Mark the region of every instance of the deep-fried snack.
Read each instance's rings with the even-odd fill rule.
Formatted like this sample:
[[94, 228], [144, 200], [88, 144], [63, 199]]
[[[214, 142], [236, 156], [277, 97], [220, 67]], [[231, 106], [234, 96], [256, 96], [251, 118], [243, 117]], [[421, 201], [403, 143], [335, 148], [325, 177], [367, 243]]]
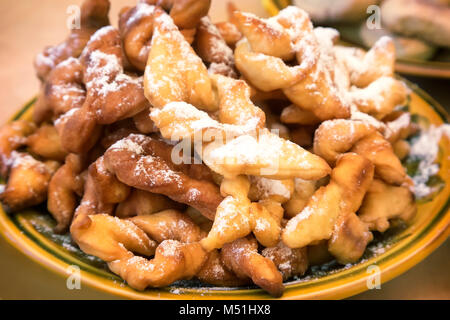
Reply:
[[100, 28], [109, 24], [109, 20], [108, 15], [110, 6], [110, 2], [107, 0], [86, 0], [83, 4], [81, 8], [80, 24], [79, 28], [73, 28], [68, 38], [62, 43], [55, 46], [47, 47], [44, 52], [37, 55], [35, 62], [35, 67], [39, 78], [44, 81], [51, 70], [61, 62], [70, 57], [78, 57], [93, 34]]
[[36, 126], [32, 122], [21, 120], [17, 120], [5, 125], [0, 128], [0, 173], [2, 177], [6, 178], [10, 167], [13, 161], [12, 157], [14, 151], [25, 145], [27, 141], [27, 137], [31, 134], [36, 131]]
[[247, 285], [251, 283], [251, 279], [247, 278], [240, 278], [226, 267], [223, 262], [221, 253], [217, 250], [214, 250], [209, 253], [206, 261], [199, 272], [195, 276], [201, 281], [212, 285], [230, 287], [238, 287], [243, 285]]
[[176, 202], [163, 195], [153, 193], [137, 189], [132, 189], [129, 195], [126, 200], [118, 204], [115, 211], [115, 215], [120, 218], [127, 218], [144, 215], [148, 215], [165, 210], [172, 209], [182, 209], [183, 205]]
[[402, 186], [401, 187], [389, 185], [380, 180], [375, 179], [370, 187], [359, 211], [359, 216], [362, 221], [368, 224], [370, 229], [382, 232], [386, 231], [390, 225], [389, 221], [393, 219], [400, 219], [406, 222], [411, 221], [415, 214], [417, 209], [414, 202], [414, 197], [409, 188]]
[[309, 266], [307, 251], [307, 248], [300, 248], [292, 249], [288, 247], [281, 241], [274, 247], [270, 247], [263, 249], [261, 254], [265, 257], [273, 261], [276, 266], [281, 273], [285, 281], [290, 279], [295, 276], [301, 276], [305, 273]]
[[242, 35], [237, 26], [237, 22], [234, 16], [234, 12], [237, 11], [237, 8], [233, 2], [229, 1], [227, 4], [228, 21], [220, 22], [215, 24], [228, 46], [234, 50], [237, 42], [242, 39]]
[[[450, 16], [450, 9], [448, 2], [442, 1], [398, 0], [389, 0], [383, 2], [381, 8], [381, 16], [384, 24], [392, 31], [410, 37], [419, 38], [439, 46], [450, 47], [450, 26], [449, 22]], [[408, 7], [408, 11], [403, 9]]]
[[93, 35], [80, 58], [84, 68], [84, 80], [87, 90], [87, 96], [82, 108], [73, 109], [64, 115], [57, 125], [60, 134], [63, 147], [68, 151], [74, 153], [81, 153], [90, 150], [97, 141], [101, 129], [100, 125], [111, 124], [133, 116], [150, 107], [144, 96], [142, 79], [125, 74], [123, 68], [123, 55], [120, 38], [118, 31], [112, 27], [104, 27]]
[[279, 203], [283, 204], [289, 200], [294, 192], [294, 179], [280, 180], [274, 180], [261, 177], [250, 177], [251, 184], [248, 197], [252, 201], [256, 201], [269, 199]]
[[[288, 7], [280, 12], [278, 16], [265, 20], [252, 15], [236, 12], [240, 30], [244, 35], [246, 40], [240, 42], [237, 46], [235, 53], [236, 64], [239, 71], [257, 88], [264, 91], [270, 91], [281, 88], [292, 102], [303, 109], [311, 111], [319, 118], [323, 120], [338, 118], [347, 118], [350, 114], [350, 107], [336, 88], [332, 64], [333, 56], [324, 50], [317, 39], [307, 13], [297, 7]], [[295, 56], [299, 65], [290, 67], [285, 62], [292, 60]]]
[[[165, 240], [159, 245], [148, 237], [146, 233], [129, 220], [124, 220], [104, 214], [95, 215], [80, 215], [76, 217], [71, 227], [71, 233], [74, 239], [84, 252], [97, 256], [108, 263], [109, 268], [124, 279], [132, 287], [143, 291], [147, 286], [160, 287], [166, 286], [178, 280], [192, 278], [200, 269], [207, 258], [206, 254], [198, 243], [190, 243], [186, 244], [171, 240]], [[155, 255], [152, 260], [137, 256], [133, 253], [149, 256]]]
[[372, 235], [365, 224], [356, 217], [355, 213], [359, 208], [368, 189], [372, 182], [374, 170], [372, 163], [363, 157], [352, 153], [339, 157], [336, 168], [332, 171], [330, 184], [316, 191], [306, 207], [296, 216], [288, 222], [282, 233], [282, 240], [289, 248], [301, 248], [320, 240], [329, 239], [329, 250], [341, 263], [345, 263], [357, 261], [363, 253], [368, 242], [372, 241]]
[[231, 270], [240, 278], [251, 278], [254, 283], [268, 292], [275, 297], [280, 297], [282, 294], [284, 289], [282, 276], [275, 265], [270, 259], [266, 258], [258, 253], [258, 245], [255, 239], [251, 238], [242, 238], [225, 245], [222, 251], [222, 258], [227, 268]]
[[152, 239], [160, 243], [167, 239], [176, 240], [183, 243], [191, 243], [200, 241], [204, 235], [203, 231], [191, 220], [189, 216], [175, 210], [167, 210], [153, 214], [136, 216], [129, 219], [131, 221], [146, 233]]
[[208, 14], [211, 4], [211, 0], [140, 0], [141, 3], [146, 3], [150, 5], [154, 5], [161, 6], [164, 10], [168, 11], [175, 24], [181, 29], [193, 29], [197, 27], [201, 18], [202, 18]]
[[250, 183], [247, 177], [242, 176], [232, 179], [224, 179], [221, 185], [221, 191], [222, 195], [227, 197], [220, 204], [217, 209], [213, 225], [207, 237], [201, 240], [202, 247], [209, 252], [217, 248], [222, 248], [224, 244], [229, 243], [235, 240], [246, 236], [253, 232], [259, 243], [265, 246], [274, 246], [278, 241], [281, 229], [281, 222], [283, 211], [280, 204], [276, 205], [271, 200], [267, 200], [267, 202], [253, 203], [248, 199], [248, 195], [250, 188]]
[[156, 9], [154, 20], [154, 27], [150, 53], [144, 76], [145, 94], [148, 100], [153, 107], [160, 109], [170, 102], [178, 102], [183, 101], [191, 104], [199, 108], [211, 111], [217, 109], [217, 103], [208, 74], [208, 72], [201, 59], [197, 56], [192, 48], [182, 35], [173, 21], [164, 11]]
[[379, 39], [367, 53], [360, 49], [339, 46], [335, 46], [334, 49], [338, 58], [343, 61], [350, 74], [350, 80], [352, 84], [360, 88], [364, 88], [366, 87], [376, 80], [382, 77], [394, 77], [395, 51], [395, 47], [391, 38], [387, 37], [383, 37]]
[[370, 124], [362, 121], [344, 120], [333, 120], [322, 123], [316, 132], [314, 143], [314, 152], [322, 157], [333, 165], [337, 159], [338, 155], [348, 151], [357, 153], [369, 159], [375, 166], [376, 175], [380, 177], [387, 182], [400, 185], [406, 180], [406, 173], [400, 161], [395, 154], [390, 143]]
[[280, 118], [283, 123], [289, 124], [312, 125], [318, 124], [322, 121], [311, 112], [306, 110], [303, 110], [295, 105], [291, 105], [285, 108], [284, 108], [281, 114]]
[[56, 129], [53, 125], [45, 124], [39, 128], [32, 134], [27, 137], [26, 143], [28, 147], [30, 152], [43, 158], [63, 162], [67, 154], [62, 148], [60, 139], [58, 133]]
[[294, 183], [295, 187], [291, 197], [283, 206], [285, 210], [285, 216], [288, 218], [292, 218], [294, 217], [303, 210], [317, 189], [317, 181], [312, 181], [304, 180], [296, 178]]
[[6, 186], [4, 190], [0, 195], [0, 201], [12, 211], [16, 211], [37, 205], [45, 201], [47, 197], [48, 186], [52, 175], [57, 169], [59, 165], [56, 161], [50, 161], [42, 162], [35, 159], [30, 155], [23, 153], [14, 152], [10, 172]]
[[141, 135], [132, 135], [120, 141], [107, 150], [104, 156], [107, 169], [117, 177], [121, 182], [138, 189], [165, 195], [175, 201], [190, 205], [197, 209], [209, 219], [213, 219], [218, 205], [222, 200], [217, 186], [212, 183], [210, 174], [205, 166], [194, 164], [190, 165], [186, 164], [175, 165], [171, 160], [172, 146], [160, 141]]
[[33, 110], [33, 119], [35, 123], [39, 124], [45, 121], [51, 121], [74, 108], [80, 108], [83, 104], [86, 98], [86, 91], [83, 82], [83, 66], [78, 59], [71, 57], [60, 63], [53, 69], [50, 72], [42, 86], [41, 92]]
[[208, 65], [209, 72], [213, 74], [219, 74], [235, 78], [237, 77], [235, 67], [233, 50], [229, 47], [217, 28], [211, 21], [209, 17], [203, 17], [200, 21], [195, 39], [194, 46], [195, 49], [200, 58]]
[[385, 77], [383, 76], [372, 82], [365, 88], [357, 88], [353, 87], [350, 93], [353, 102], [359, 110], [372, 116], [379, 120], [383, 119], [384, 117], [392, 112], [396, 106], [402, 105], [406, 103], [408, 94], [408, 90], [402, 82], [390, 77]]
[[81, 174], [85, 167], [86, 160], [81, 156], [74, 154], [68, 154], [64, 163], [55, 173], [52, 177], [49, 184], [47, 208], [57, 223], [55, 228], [55, 232], [60, 233], [67, 231], [72, 220], [73, 215], [77, 206], [78, 199], [76, 198], [83, 196], [84, 186], [85, 182]]

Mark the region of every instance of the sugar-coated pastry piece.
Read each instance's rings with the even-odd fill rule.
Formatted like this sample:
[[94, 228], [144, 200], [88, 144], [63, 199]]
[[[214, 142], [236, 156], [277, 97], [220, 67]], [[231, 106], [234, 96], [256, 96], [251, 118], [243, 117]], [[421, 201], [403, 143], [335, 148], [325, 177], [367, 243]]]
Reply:
[[307, 251], [307, 248], [300, 248], [292, 249], [288, 247], [281, 241], [276, 246], [263, 249], [261, 254], [265, 257], [273, 261], [276, 266], [283, 276], [283, 280], [288, 280], [295, 276], [301, 276], [305, 273], [309, 266]]
[[196, 278], [205, 283], [218, 286], [227, 287], [236, 287], [244, 285], [248, 285], [251, 283], [251, 279], [247, 278], [240, 278], [234, 273], [227, 268], [223, 262], [221, 253], [217, 250], [212, 250], [208, 255], [207, 261], [205, 262], [200, 271], [196, 274]]
[[121, 10], [119, 16], [119, 30], [123, 43], [123, 49], [130, 63], [137, 69], [141, 71], [144, 71], [147, 61], [151, 45], [151, 41], [153, 33], [153, 25], [155, 6], [149, 5], [145, 3], [139, 3], [133, 7], [126, 7]]
[[353, 87], [349, 94], [353, 102], [359, 110], [372, 116], [379, 120], [382, 119], [393, 111], [395, 107], [404, 105], [406, 103], [409, 92], [404, 83], [391, 77], [385, 77], [383, 76], [372, 82], [365, 88], [359, 88]]
[[[84, 252], [94, 255], [107, 262], [110, 270], [122, 277], [132, 287], [139, 290], [143, 290], [148, 287], [161, 287], [166, 286], [178, 280], [192, 278], [200, 269], [206, 260], [206, 254], [198, 243], [185, 244], [174, 240], [165, 240], [159, 245], [148, 237], [145, 232], [129, 220], [124, 220], [104, 214], [95, 215], [78, 215], [72, 224], [71, 229], [72, 237]], [[154, 255], [154, 259], [150, 260], [134, 254], [138, 254], [148, 257]]]
[[209, 219], [213, 219], [218, 205], [222, 200], [218, 187], [212, 182], [211, 172], [204, 165], [192, 164], [174, 164], [172, 157], [173, 147], [162, 141], [141, 135], [132, 135], [118, 142], [109, 148], [104, 155], [106, 168], [122, 182], [129, 186], [146, 191], [165, 195], [175, 201], [190, 205], [197, 209]]
[[250, 278], [257, 285], [275, 297], [280, 297], [283, 293], [284, 289], [283, 282], [283, 278], [281, 274], [277, 269], [273, 261], [263, 256], [258, 253], [258, 244], [254, 238], [242, 238], [225, 245], [222, 251], [222, 258], [226, 267], [234, 272], [239, 278]]
[[393, 77], [394, 73], [394, 68], [396, 55], [394, 43], [390, 37], [384, 36], [377, 41], [367, 53], [364, 53], [361, 49], [338, 46], [333, 47], [338, 58], [342, 60], [350, 73], [350, 79], [352, 84], [360, 88], [366, 87], [379, 78], [384, 77]]
[[83, 67], [80, 61], [74, 57], [70, 57], [60, 63], [50, 72], [42, 86], [41, 92], [33, 110], [33, 121], [38, 124], [56, 119], [63, 114], [75, 108], [80, 108], [83, 104], [86, 98], [86, 92], [83, 81]]
[[[446, 3], [438, 3], [431, 1], [409, 0], [389, 0], [383, 2], [381, 8], [381, 15], [384, 25], [393, 32], [408, 36], [419, 38], [438, 46], [450, 47], [450, 6]], [[406, 6], [409, 10], [403, 10]]]
[[325, 159], [333, 166], [339, 154], [349, 151], [354, 152], [363, 156], [370, 160], [375, 166], [376, 175], [380, 177], [386, 182], [400, 185], [406, 180], [406, 172], [397, 156], [395, 154], [391, 145], [372, 125], [362, 121], [344, 120], [334, 120], [323, 122], [316, 132], [314, 144], [314, 152]]
[[292, 218], [302, 211], [309, 201], [317, 189], [317, 181], [313, 181], [303, 180], [299, 178], [296, 178], [294, 183], [295, 187], [291, 197], [283, 206], [285, 210], [284, 214], [288, 218]]
[[408, 223], [414, 217], [417, 209], [414, 201], [414, 197], [408, 187], [402, 186], [395, 186], [389, 185], [382, 181], [375, 179], [370, 187], [359, 211], [359, 216], [362, 221], [368, 224], [371, 230], [382, 232], [386, 231], [390, 225], [390, 220], [400, 219]]
[[104, 27], [94, 34], [87, 45], [80, 59], [83, 65], [84, 76], [87, 92], [87, 97], [81, 108], [71, 110], [60, 118], [57, 125], [64, 149], [73, 153], [81, 153], [90, 150], [97, 141], [100, 134], [101, 125], [111, 124], [133, 116], [148, 108], [149, 104], [144, 95], [142, 78], [133, 77], [124, 73], [123, 64], [124, 60], [119, 33], [114, 27]]
[[70, 224], [77, 205], [77, 196], [82, 196], [85, 182], [81, 175], [82, 172], [85, 168], [85, 164], [86, 160], [81, 156], [74, 154], [68, 154], [64, 163], [55, 173], [52, 177], [49, 184], [47, 208], [57, 223], [54, 231], [58, 233], [63, 233], [68, 230]]
[[222, 37], [230, 48], [234, 49], [238, 41], [242, 39], [242, 35], [238, 28], [237, 28], [235, 24], [234, 24], [230, 22], [226, 21], [224, 22], [220, 22], [215, 24], [215, 25]]
[[200, 20], [202, 18], [208, 14], [211, 4], [211, 0], [139, 0], [140, 3], [146, 3], [150, 5], [160, 6], [169, 13], [175, 24], [181, 29], [193, 29], [197, 27]]
[[67, 154], [62, 148], [60, 138], [56, 129], [53, 125], [45, 124], [38, 128], [34, 133], [27, 137], [27, 145], [30, 151], [34, 154], [43, 157], [42, 158], [63, 162]]
[[318, 124], [322, 122], [315, 114], [307, 110], [303, 110], [295, 105], [291, 105], [285, 108], [284, 108], [281, 114], [280, 118], [283, 123], [289, 124], [312, 125]]
[[253, 232], [258, 241], [265, 246], [275, 245], [279, 238], [281, 229], [280, 226], [283, 213], [281, 206], [268, 202], [252, 203], [248, 198], [248, 194], [250, 187], [249, 179], [243, 176], [232, 179], [226, 179], [222, 182], [221, 189], [221, 193], [226, 197], [217, 208], [216, 215], [213, 225], [207, 237], [201, 240], [201, 244], [208, 252], [218, 248], [222, 248], [224, 244], [246, 236]]
[[222, 141], [214, 141], [203, 148], [203, 161], [214, 171], [228, 177], [236, 176], [242, 174], [266, 177], [272, 179], [289, 179], [294, 177], [298, 177], [308, 180], [317, 180], [329, 174], [330, 168], [323, 159], [305, 150], [298, 145], [292, 142], [281, 138], [267, 129], [262, 129], [255, 135], [243, 135], [223, 143]]
[[2, 126], [0, 129], [0, 174], [4, 179], [7, 176], [9, 169], [13, 162], [13, 152], [26, 144], [28, 136], [32, 134], [36, 130], [36, 126], [32, 122], [21, 120], [17, 120]]
[[233, 50], [229, 47], [218, 30], [209, 17], [203, 17], [200, 21], [195, 38], [195, 41], [193, 45], [200, 58], [206, 63], [207, 63], [209, 72], [213, 74], [221, 74], [225, 76], [236, 78], [237, 74], [235, 70], [235, 66]]
[[135, 256], [130, 252], [127, 259], [109, 261], [108, 266], [111, 270], [122, 278], [132, 287], [138, 290], [143, 290], [148, 287], [165, 287], [179, 280], [188, 280], [194, 277], [200, 271], [208, 256], [198, 243], [182, 243], [172, 240], [164, 240], [157, 248], [153, 259], [149, 260], [139, 256]]
[[[289, 248], [302, 248], [317, 241], [330, 239], [329, 248], [339, 262], [345, 263], [357, 261], [361, 257], [368, 242], [372, 241], [372, 235], [369, 231], [367, 225], [363, 224], [354, 213], [359, 209], [365, 195], [373, 180], [374, 168], [372, 163], [363, 157], [350, 152], [339, 157], [336, 168], [332, 171], [330, 183], [316, 191], [304, 209], [288, 222], [282, 233], [282, 240]], [[357, 226], [351, 236], [346, 228], [350, 226]]]
[[269, 199], [282, 204], [288, 201], [291, 197], [294, 192], [294, 179], [278, 180], [269, 179], [261, 177], [250, 177], [251, 186], [249, 193], [249, 198], [253, 201], [265, 200]]
[[34, 62], [38, 77], [44, 81], [52, 69], [60, 63], [70, 57], [74, 57], [77, 58], [79, 56], [92, 35], [100, 28], [109, 24], [108, 13], [109, 15], [110, 4], [109, 0], [85, 0], [81, 7], [80, 26], [72, 29], [68, 38], [61, 44], [54, 46], [47, 47], [43, 53], [38, 54]]
[[189, 216], [175, 210], [166, 210], [153, 214], [136, 216], [129, 219], [131, 221], [141, 229], [152, 239], [160, 243], [167, 239], [176, 240], [185, 243], [191, 243], [200, 241], [204, 235], [203, 231], [199, 228]]
[[12, 211], [17, 211], [40, 204], [46, 200], [49, 183], [52, 176], [59, 166], [59, 162], [51, 161], [42, 162], [25, 153], [19, 153], [14, 151], [12, 158], [8, 180], [4, 190], [0, 195], [0, 201]]
[[132, 189], [129, 195], [126, 200], [118, 204], [115, 211], [115, 215], [120, 218], [127, 218], [131, 217], [144, 215], [148, 215], [165, 210], [172, 209], [182, 209], [183, 205], [172, 200], [165, 196], [137, 189]]
[[354, 23], [364, 19], [367, 17], [367, 8], [372, 5], [375, 5], [380, 1], [376, 0], [342, 0], [338, 2], [331, 0], [294, 0], [293, 4], [307, 11], [315, 23], [324, 24], [326, 25], [340, 23]]
[[144, 76], [145, 94], [152, 106], [159, 109], [171, 102], [179, 102], [183, 101], [191, 104], [199, 108], [211, 111], [217, 109], [217, 102], [206, 67], [180, 32], [171, 17], [160, 9], [155, 12], [153, 35], [149, 57]]

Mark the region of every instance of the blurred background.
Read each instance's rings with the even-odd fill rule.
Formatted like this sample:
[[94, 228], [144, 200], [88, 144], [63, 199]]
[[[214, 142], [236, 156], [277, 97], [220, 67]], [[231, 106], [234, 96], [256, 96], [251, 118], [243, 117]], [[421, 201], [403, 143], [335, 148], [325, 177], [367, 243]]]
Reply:
[[[310, 12], [317, 25], [334, 26], [340, 30], [344, 40], [367, 48], [381, 35], [388, 34], [395, 37], [397, 49], [401, 54], [401, 62], [408, 73], [403, 75], [425, 90], [448, 110], [450, 109], [450, 60], [448, 54], [450, 31], [450, 0], [386, 0], [380, 5], [380, 1], [366, 0], [294, 0], [293, 2]], [[61, 42], [68, 33], [66, 22], [68, 17], [67, 8], [71, 5], [80, 5], [82, 0], [0, 0], [0, 89], [0, 122], [5, 122], [23, 105], [38, 93], [39, 85], [33, 67], [33, 59], [45, 46]], [[113, 299], [114, 297], [84, 286], [79, 290], [67, 290], [66, 279], [54, 274], [33, 262], [14, 249], [0, 237], [0, 299]], [[382, 285], [381, 290], [374, 290], [358, 295], [353, 299], [450, 299], [450, 241], [448, 240], [426, 259], [409, 271], [394, 280]], [[263, 5], [272, 10], [279, 6], [285, 5], [288, 1], [254, 0], [234, 1], [239, 9], [255, 13], [260, 16], [269, 16]], [[212, 17], [214, 21], [226, 20], [226, 0], [213, 0]], [[136, 0], [112, 0], [111, 21], [116, 26], [118, 13], [121, 7], [134, 4]], [[378, 5], [368, 13], [367, 8], [372, 5]], [[389, 19], [383, 21], [384, 11]], [[381, 21], [376, 20], [381, 11]], [[368, 22], [369, 17], [376, 17]]]

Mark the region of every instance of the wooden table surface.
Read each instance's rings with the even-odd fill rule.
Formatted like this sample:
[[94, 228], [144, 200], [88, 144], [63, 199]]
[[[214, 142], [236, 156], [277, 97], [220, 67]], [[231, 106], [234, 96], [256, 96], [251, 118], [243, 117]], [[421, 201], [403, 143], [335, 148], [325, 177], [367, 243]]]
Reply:
[[[37, 93], [40, 84], [35, 77], [32, 65], [33, 58], [44, 46], [57, 43], [64, 39], [68, 32], [66, 25], [67, 16], [66, 9], [73, 4], [80, 4], [81, 0], [0, 0], [0, 123], [5, 122], [16, 110]], [[85, 286], [80, 290], [67, 290], [66, 279], [54, 274], [33, 262], [14, 249], [0, 237], [0, 299], [114, 299], [114, 297]], [[371, 290], [353, 298], [358, 299], [450, 299], [450, 242], [449, 240], [422, 262], [401, 276], [381, 286], [381, 290]], [[443, 81], [415, 78], [411, 78], [446, 107], [450, 107], [450, 81]], [[265, 15], [259, 0], [237, 1], [241, 9], [254, 12], [259, 15]], [[213, 0], [212, 18], [216, 21], [225, 19], [226, 11], [224, 7], [226, 0]], [[135, 4], [135, 0], [112, 0], [112, 21], [116, 26], [118, 10], [123, 6]]]

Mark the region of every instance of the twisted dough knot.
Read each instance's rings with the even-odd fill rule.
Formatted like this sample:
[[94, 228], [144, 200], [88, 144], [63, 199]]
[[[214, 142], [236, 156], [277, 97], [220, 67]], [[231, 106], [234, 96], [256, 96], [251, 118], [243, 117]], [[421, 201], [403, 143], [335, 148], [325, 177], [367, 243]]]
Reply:
[[86, 96], [86, 92], [83, 81], [83, 69], [82, 65], [78, 59], [70, 57], [57, 65], [49, 74], [42, 86], [41, 93], [33, 111], [33, 119], [35, 123], [41, 123], [45, 121], [50, 121], [55, 119], [74, 108], [80, 108], [84, 103]]
[[52, 161], [42, 162], [25, 153], [21, 153], [13, 151], [11, 157], [10, 171], [7, 183], [4, 190], [0, 195], [0, 201], [12, 211], [17, 211], [40, 204], [47, 199], [47, 193], [49, 182], [54, 172], [58, 169], [59, 163]]
[[211, 173], [204, 165], [188, 164], [174, 164], [172, 160], [172, 147], [164, 142], [141, 135], [132, 135], [120, 141], [107, 150], [104, 156], [106, 168], [122, 182], [137, 189], [165, 195], [175, 201], [187, 204], [197, 209], [206, 217], [213, 221], [217, 207], [222, 200], [217, 186], [212, 181]]
[[211, 74], [219, 74], [237, 79], [237, 74], [235, 70], [235, 66], [233, 50], [229, 47], [216, 26], [211, 21], [209, 17], [203, 17], [200, 21], [195, 39], [195, 43], [193, 45], [198, 54], [209, 67], [208, 69]]
[[201, 109], [212, 111], [217, 110], [217, 102], [207, 70], [201, 59], [197, 55], [178, 29], [171, 18], [164, 12], [158, 10], [155, 14], [153, 35], [150, 53], [144, 76], [145, 94], [151, 105], [159, 110], [171, 102], [187, 102]]
[[0, 174], [4, 179], [8, 174], [8, 172], [13, 162], [13, 157], [16, 153], [12, 152], [23, 146], [27, 143], [27, 137], [32, 134], [36, 130], [36, 126], [31, 122], [22, 120], [18, 120], [5, 125], [0, 128]]
[[100, 28], [109, 24], [109, 20], [108, 15], [110, 6], [110, 2], [107, 0], [87, 0], [83, 2], [81, 9], [80, 26], [81, 27], [72, 29], [68, 38], [61, 44], [54, 46], [48, 47], [35, 58], [35, 67], [39, 78], [44, 82], [53, 68], [63, 61], [70, 57], [74, 57], [77, 58], [82, 52], [92, 35]]
[[314, 152], [323, 158], [332, 165], [335, 164], [340, 154], [347, 152], [354, 152], [370, 160], [375, 166], [375, 173], [386, 182], [399, 185], [403, 184], [407, 178], [406, 172], [397, 156], [396, 156], [390, 143], [371, 125], [361, 121], [345, 120], [334, 120], [323, 122], [316, 132], [314, 142]]
[[145, 98], [143, 89], [142, 78], [135, 78], [124, 73], [123, 66], [123, 55], [120, 43], [120, 37], [118, 31], [112, 27], [104, 27], [94, 34], [85, 49], [80, 59], [83, 66], [84, 82], [86, 86], [87, 94], [86, 99], [81, 108], [73, 109], [61, 117], [57, 123], [58, 130], [60, 134], [63, 147], [68, 151], [74, 153], [81, 153], [90, 150], [97, 141], [101, 133], [101, 125], [111, 124], [124, 119], [132, 117], [149, 107], [148, 102]]
[[[280, 12], [278, 16], [266, 20], [258, 18], [254, 15], [235, 12], [238, 23], [238, 27], [245, 37], [236, 47], [235, 56], [237, 68], [253, 86], [265, 92], [281, 89], [294, 104], [313, 113], [322, 120], [337, 118], [347, 118], [350, 114], [350, 107], [338, 89], [334, 72], [333, 56], [327, 49], [333, 45], [332, 41], [337, 35], [329, 32], [325, 35], [331, 39], [317, 37], [306, 12], [296, 7], [288, 7]], [[297, 65], [291, 67], [286, 63], [296, 58]]]
[[339, 156], [336, 168], [332, 171], [330, 183], [316, 191], [304, 209], [288, 222], [282, 233], [282, 240], [289, 248], [302, 248], [313, 242], [321, 240], [328, 240], [328, 248], [331, 254], [335, 256], [340, 263], [356, 262], [363, 254], [367, 244], [373, 238], [366, 224], [361, 221], [355, 213], [360, 207], [364, 197], [372, 182], [374, 170], [372, 163], [363, 157], [352, 153]]
[[375, 179], [368, 191], [360, 210], [359, 215], [360, 219], [367, 224], [371, 230], [375, 230], [381, 232], [385, 232], [390, 226], [390, 220], [394, 220], [399, 219], [408, 222], [414, 217], [417, 210], [414, 197], [408, 187], [402, 186], [401, 187], [389, 185], [380, 180]]
[[239, 278], [251, 278], [254, 283], [268, 292], [275, 297], [280, 297], [284, 291], [283, 278], [281, 274], [277, 269], [273, 261], [263, 256], [258, 253], [258, 242], [253, 238], [242, 238], [223, 246], [222, 253], [222, 258], [226, 267], [233, 271]]
[[250, 187], [250, 183], [246, 177], [241, 176], [231, 180], [226, 179], [222, 182], [221, 189], [221, 194], [227, 197], [218, 206], [213, 225], [207, 237], [201, 241], [202, 246], [208, 251], [218, 248], [222, 248], [225, 244], [246, 236], [253, 232], [258, 241], [265, 246], [274, 246], [277, 242], [279, 238], [281, 229], [281, 220], [283, 215], [283, 211], [280, 205], [270, 201], [257, 203], [252, 203], [248, 198], [248, 194]]
[[[155, 6], [152, 4], [161, 5], [158, 1], [142, 1], [134, 7], [127, 7], [122, 9], [119, 15], [119, 29], [123, 43], [124, 51], [129, 61], [134, 67], [140, 71], [144, 71], [146, 66], [151, 45], [153, 33], [155, 16], [162, 11], [160, 7]], [[189, 25], [194, 25], [189, 28], [183, 27], [187, 25], [179, 16], [174, 23], [179, 27], [181, 32], [189, 43], [193, 43], [196, 29], [201, 17], [205, 16], [208, 12], [203, 9], [209, 9], [209, 1], [194, 1], [195, 7], [190, 7], [188, 12], [184, 11], [183, 14], [202, 15], [194, 21], [189, 20]], [[192, 5], [184, 1], [181, 5], [179, 0], [177, 6]], [[176, 11], [181, 8], [175, 8]]]
[[274, 179], [287, 179], [297, 176], [306, 179], [319, 179], [329, 173], [330, 169], [322, 159], [306, 151], [296, 144], [281, 138], [264, 127], [265, 121], [264, 112], [253, 104], [250, 99], [250, 88], [242, 81], [236, 80], [218, 75], [211, 78], [218, 89], [220, 122], [212, 119], [207, 113], [199, 110], [192, 105], [180, 102], [169, 103], [162, 108], [152, 110], [151, 117], [166, 139], [178, 140], [186, 138], [192, 139], [201, 138], [201, 143], [196, 143], [197, 153], [201, 155], [203, 161], [214, 171], [228, 178], [232, 178], [243, 174], [268, 177]]

